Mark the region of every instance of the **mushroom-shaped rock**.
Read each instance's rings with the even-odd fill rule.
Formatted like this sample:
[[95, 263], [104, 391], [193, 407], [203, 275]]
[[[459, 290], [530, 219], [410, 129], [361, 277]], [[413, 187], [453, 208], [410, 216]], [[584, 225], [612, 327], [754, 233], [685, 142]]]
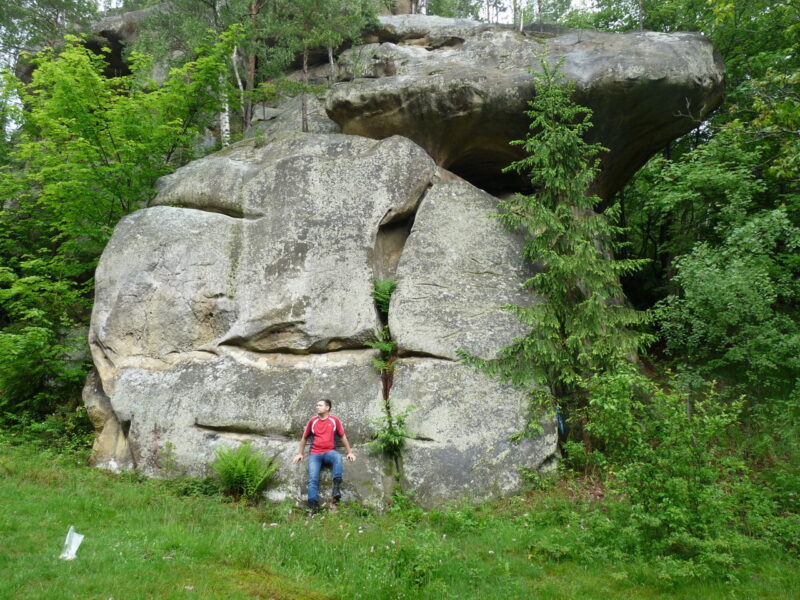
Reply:
[[603, 155], [595, 191], [605, 198], [616, 192], [647, 159], [673, 139], [693, 129], [723, 98], [723, 65], [709, 41], [700, 34], [637, 32], [621, 34], [579, 30], [557, 30], [553, 33], [519, 32], [509, 27], [418, 15], [383, 16], [379, 42], [349, 49], [342, 57], [342, 80], [328, 95], [326, 107], [331, 118], [340, 124], [344, 133], [380, 138], [398, 134], [410, 138], [427, 150], [437, 163], [487, 190], [519, 185], [517, 180], [503, 180], [499, 170], [521, 156], [518, 149], [508, 146], [509, 141], [524, 138], [530, 121], [523, 112], [535, 92], [530, 71], [541, 71], [540, 60], [561, 64], [564, 76], [576, 84], [576, 101], [594, 111], [591, 137], [610, 150]]

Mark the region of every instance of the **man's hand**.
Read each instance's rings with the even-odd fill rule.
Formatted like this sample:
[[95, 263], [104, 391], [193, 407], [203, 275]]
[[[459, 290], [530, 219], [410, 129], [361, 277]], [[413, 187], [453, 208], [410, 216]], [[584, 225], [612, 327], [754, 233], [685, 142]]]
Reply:
[[353, 462], [356, 460], [356, 456], [351, 452], [348, 452], [346, 456], [346, 460]]
[[303, 454], [301, 453], [299, 453], [295, 455], [293, 459], [293, 464], [297, 464], [301, 462], [303, 459]]

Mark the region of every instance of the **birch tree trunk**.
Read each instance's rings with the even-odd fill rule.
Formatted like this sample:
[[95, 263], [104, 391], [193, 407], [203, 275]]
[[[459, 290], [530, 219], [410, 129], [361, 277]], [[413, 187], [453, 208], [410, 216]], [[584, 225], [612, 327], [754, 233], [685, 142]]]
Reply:
[[[230, 144], [230, 110], [227, 95], [225, 95], [222, 104], [222, 111], [219, 116], [220, 140], [221, 146], [225, 147]], [[221, 23], [220, 8], [219, 4], [214, 1], [214, 8], [215, 30], [218, 37], [222, 27]], [[225, 85], [225, 79], [224, 75], [220, 75], [219, 80], [220, 87], [224, 95]]]
[[308, 111], [307, 100], [308, 74], [308, 46], [304, 44], [303, 53], [303, 80], [305, 88], [303, 91], [301, 98], [301, 128], [302, 132], [308, 132]]
[[245, 88], [239, 73], [238, 64], [239, 53], [238, 50], [238, 46], [235, 46], [232, 55], [232, 65], [240, 95], [240, 106], [243, 116], [243, 125], [245, 130], [249, 125], [249, 120], [245, 106], [246, 102], [245, 95]]
[[331, 45], [327, 47], [328, 54], [329, 68], [330, 68], [329, 73], [329, 85], [332, 85], [334, 83], [336, 76], [336, 67], [333, 54], [333, 49]]
[[[223, 147], [230, 145], [230, 111], [227, 97], [222, 104], [222, 111], [219, 116], [220, 138], [220, 142]], [[224, 86], [224, 77], [220, 76], [220, 83], [223, 88]]]

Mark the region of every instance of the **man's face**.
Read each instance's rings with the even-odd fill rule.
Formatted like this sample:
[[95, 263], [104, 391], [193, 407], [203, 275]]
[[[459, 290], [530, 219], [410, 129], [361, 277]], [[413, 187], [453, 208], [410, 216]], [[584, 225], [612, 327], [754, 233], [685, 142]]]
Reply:
[[321, 416], [325, 414], [329, 411], [329, 409], [327, 405], [324, 401], [318, 401], [316, 404], [316, 410], [317, 414]]

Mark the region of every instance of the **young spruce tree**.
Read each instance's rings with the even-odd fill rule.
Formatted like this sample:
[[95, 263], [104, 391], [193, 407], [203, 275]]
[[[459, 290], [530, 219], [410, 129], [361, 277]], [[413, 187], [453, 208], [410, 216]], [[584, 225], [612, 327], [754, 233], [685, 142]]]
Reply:
[[534, 74], [536, 96], [529, 103], [530, 130], [525, 139], [512, 142], [524, 149], [528, 156], [509, 165], [506, 170], [529, 175], [534, 192], [529, 195], [518, 194], [500, 203], [498, 217], [507, 229], [525, 234], [524, 256], [534, 264], [537, 272], [523, 284], [540, 299], [527, 306], [505, 306], [530, 328], [529, 333], [500, 351], [495, 359], [486, 360], [465, 355], [466, 362], [517, 386], [531, 390], [532, 397], [539, 408], [560, 404], [578, 424], [585, 419], [588, 386], [593, 375], [627, 367], [647, 338], [635, 328], [645, 323], [647, 316], [625, 305], [619, 276], [638, 270], [642, 261], [613, 259], [611, 253], [620, 229], [613, 224], [613, 209], [601, 215], [593, 210], [601, 199], [587, 192], [598, 170], [598, 154], [605, 149], [584, 139], [591, 126], [591, 110], [572, 101], [573, 85], [563, 80], [558, 65], [553, 67], [542, 61], [542, 74]]

